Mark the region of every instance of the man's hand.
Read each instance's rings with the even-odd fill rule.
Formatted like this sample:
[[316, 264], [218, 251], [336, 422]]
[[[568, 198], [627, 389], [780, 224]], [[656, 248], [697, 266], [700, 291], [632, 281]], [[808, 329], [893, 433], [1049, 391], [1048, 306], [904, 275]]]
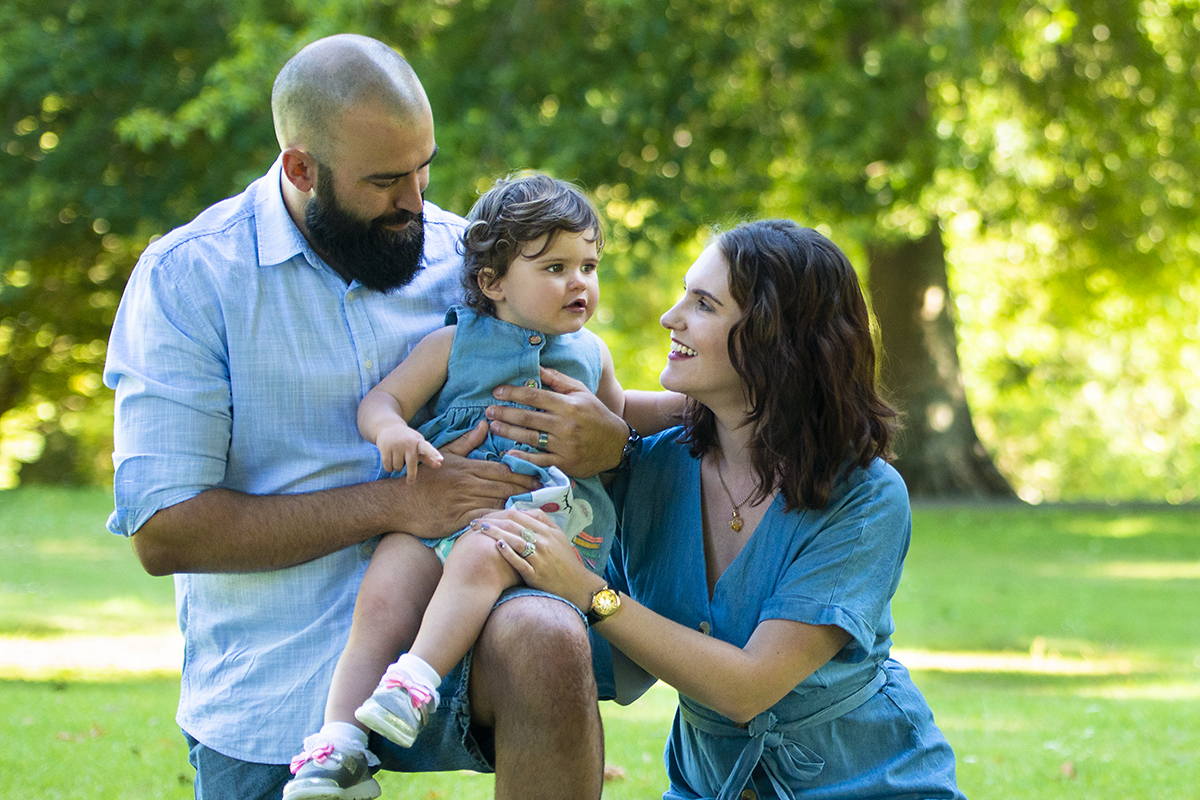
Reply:
[[420, 481], [407, 486], [403, 518], [396, 520], [396, 530], [424, 538], [436, 538], [448, 535], [464, 527], [472, 520], [491, 511], [502, 508], [509, 497], [536, 489], [541, 485], [536, 478], [514, 473], [505, 465], [499, 462], [468, 459], [467, 455], [485, 440], [488, 428], [481, 422], [476, 428], [440, 450], [443, 460], [440, 468], [422, 474]]
[[427, 538], [443, 537], [466, 526], [470, 521], [503, 506], [508, 497], [535, 489], [540, 485], [535, 478], [514, 473], [503, 463], [467, 459], [466, 455], [482, 443], [488, 432], [483, 421], [472, 431], [442, 449], [442, 467], [424, 472], [417, 483], [386, 479], [308, 493], [283, 495], [251, 495], [220, 488], [209, 489], [194, 497], [156, 512], [132, 538], [132, 548], [148, 573], [156, 576], [180, 572], [254, 572], [284, 568], [317, 558], [385, 532], [400, 531]]
[[517, 453], [523, 458], [540, 466], [556, 466], [572, 477], [586, 478], [618, 466], [628, 433], [628, 426], [581, 383], [554, 370], [541, 368], [541, 377], [544, 389], [505, 385], [497, 387], [493, 393], [497, 399], [519, 403], [540, 410], [536, 411], [508, 406], [489, 406], [486, 413], [493, 433], [538, 448], [541, 432], [546, 434], [544, 453]]

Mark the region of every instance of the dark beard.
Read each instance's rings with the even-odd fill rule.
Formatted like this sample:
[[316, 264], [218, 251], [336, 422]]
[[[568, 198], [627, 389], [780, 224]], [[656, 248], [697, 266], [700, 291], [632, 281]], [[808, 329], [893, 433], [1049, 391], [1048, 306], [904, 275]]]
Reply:
[[[423, 216], [402, 209], [366, 222], [355, 217], [342, 207], [334, 194], [331, 170], [321, 165], [315, 198], [311, 199], [305, 208], [305, 219], [311, 241], [323, 258], [348, 281], [356, 280], [373, 291], [384, 292], [407, 285], [420, 270], [420, 261], [423, 250]], [[400, 231], [388, 230], [383, 226], [409, 222], [409, 226]]]

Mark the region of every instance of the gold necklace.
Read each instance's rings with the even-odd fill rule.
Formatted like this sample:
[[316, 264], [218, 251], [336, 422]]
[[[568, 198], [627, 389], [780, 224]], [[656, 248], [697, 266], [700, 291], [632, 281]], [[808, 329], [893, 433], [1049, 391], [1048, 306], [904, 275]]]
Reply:
[[744, 521], [739, 512], [740, 507], [749, 501], [750, 497], [754, 494], [754, 490], [740, 503], [735, 502], [731, 493], [723, 477], [719, 460], [716, 461], [716, 469], [720, 483], [733, 507], [733, 511], [732, 516], [728, 522], [731, 529], [735, 532], [740, 532], [744, 525]]

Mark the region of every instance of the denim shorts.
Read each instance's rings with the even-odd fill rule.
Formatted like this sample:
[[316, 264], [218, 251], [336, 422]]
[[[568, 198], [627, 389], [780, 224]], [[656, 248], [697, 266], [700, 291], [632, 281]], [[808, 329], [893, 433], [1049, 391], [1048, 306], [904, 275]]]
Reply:
[[[445, 677], [440, 687], [442, 700], [437, 711], [429, 720], [412, 748], [402, 748], [374, 733], [370, 734], [369, 747], [381, 760], [381, 769], [399, 772], [421, 772], [471, 770], [484, 773], [494, 772], [494, 747], [491, 729], [471, 725], [468, 689], [472, 651]], [[264, 764], [242, 761], [219, 753], [200, 743], [184, 730], [189, 747], [189, 762], [196, 768], [195, 800], [225, 800], [232, 797], [241, 800], [279, 800], [283, 787], [292, 776], [288, 765]], [[568, 604], [586, 622], [585, 614], [562, 597], [519, 585], [505, 591], [496, 602], [495, 607], [515, 598], [529, 596], [546, 597]]]

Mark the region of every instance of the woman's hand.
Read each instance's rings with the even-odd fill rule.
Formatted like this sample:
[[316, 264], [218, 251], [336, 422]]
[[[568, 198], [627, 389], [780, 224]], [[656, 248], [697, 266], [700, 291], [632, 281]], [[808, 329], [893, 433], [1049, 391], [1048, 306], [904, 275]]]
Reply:
[[514, 509], [506, 509], [485, 516], [472, 522], [470, 527], [496, 540], [499, 552], [529, 586], [558, 595], [584, 610], [590, 607], [593, 593], [605, 585], [604, 579], [589, 571], [563, 532], [541, 511], [521, 511]]

